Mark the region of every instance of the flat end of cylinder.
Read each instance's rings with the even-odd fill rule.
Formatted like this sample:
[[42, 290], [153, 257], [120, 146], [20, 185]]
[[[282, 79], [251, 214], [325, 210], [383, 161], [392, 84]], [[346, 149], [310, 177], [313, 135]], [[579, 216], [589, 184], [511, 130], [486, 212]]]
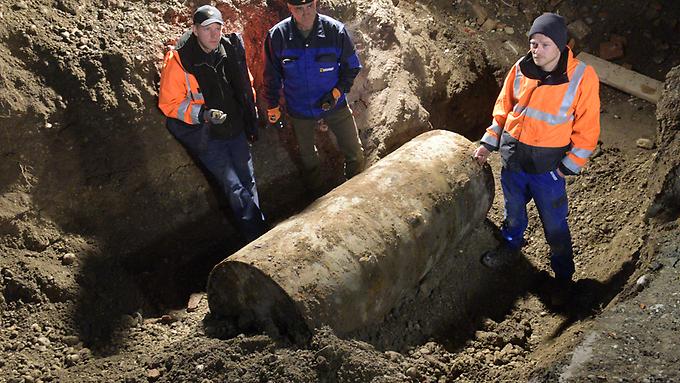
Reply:
[[224, 260], [212, 270], [208, 279], [207, 292], [208, 302], [211, 313], [218, 319], [227, 321], [230, 325], [243, 332], [264, 332], [275, 338], [286, 338], [298, 344], [306, 343], [311, 337], [312, 332], [293, 301], [278, 284], [255, 267], [249, 264], [237, 261]]

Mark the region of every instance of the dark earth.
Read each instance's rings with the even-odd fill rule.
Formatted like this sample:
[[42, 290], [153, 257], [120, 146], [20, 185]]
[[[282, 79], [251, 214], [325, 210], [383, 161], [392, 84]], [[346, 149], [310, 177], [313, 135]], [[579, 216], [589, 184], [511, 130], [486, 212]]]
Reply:
[[[569, 178], [570, 222], [575, 248], [578, 279], [573, 303], [562, 309], [550, 306], [545, 287], [549, 274], [548, 251], [536, 212], [532, 206], [523, 257], [505, 272], [483, 271], [484, 280], [468, 281], [460, 271], [478, 269], [479, 243], [468, 243], [455, 250], [465, 257], [446, 257], [379, 324], [341, 337], [326, 327], [318, 329], [308, 343], [298, 344], [261, 333], [239, 333], [210, 314], [204, 289], [210, 268], [243, 245], [228, 219], [227, 209], [199, 168], [164, 128], [164, 119], [156, 106], [160, 64], [165, 51], [189, 25], [192, 9], [206, 2], [130, 0], [21, 0], [0, 5], [0, 382], [569, 382], [680, 382], [680, 81], [680, 5], [675, 1], [480, 1], [320, 0], [320, 11], [344, 21], [351, 32], [364, 67], [349, 96], [369, 162], [374, 163], [422, 132], [444, 128], [478, 141], [490, 119], [490, 111], [506, 71], [527, 48], [525, 34], [532, 20], [546, 10], [559, 12], [570, 22], [575, 51], [597, 55], [614, 54], [608, 60], [665, 83], [660, 101], [656, 105], [602, 84], [602, 135], [596, 152], [581, 176]], [[299, 160], [290, 128], [280, 131], [263, 130], [252, 148], [263, 208], [274, 225], [309, 205], [297, 175]], [[261, 46], [266, 30], [287, 14], [283, 0], [221, 0], [215, 4], [228, 21], [225, 29], [243, 32], [257, 89], [261, 89]], [[319, 131], [318, 136], [328, 190], [339, 185], [342, 165], [332, 135]], [[474, 238], [490, 238], [503, 217], [502, 196], [498, 185], [488, 221], [479, 223]], [[469, 290], [464, 298], [451, 293], [463, 284]], [[497, 155], [490, 162], [495, 175], [501, 170]]]

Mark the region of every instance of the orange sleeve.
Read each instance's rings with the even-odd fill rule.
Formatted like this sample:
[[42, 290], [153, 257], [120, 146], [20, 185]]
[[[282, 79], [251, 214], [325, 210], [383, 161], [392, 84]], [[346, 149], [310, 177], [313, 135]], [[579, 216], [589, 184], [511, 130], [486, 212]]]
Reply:
[[492, 147], [496, 149], [500, 146], [500, 137], [504, 127], [508, 115], [511, 111], [514, 105], [515, 101], [513, 97], [514, 90], [513, 90], [517, 67], [517, 65], [514, 65], [506, 76], [501, 90], [494, 106], [492, 114], [493, 117], [492, 124], [487, 128], [485, 133], [480, 142], [487, 144], [487, 147]]
[[[187, 77], [179, 61], [178, 52], [171, 50], [165, 56], [161, 73], [158, 105], [165, 116], [183, 121], [183, 122], [194, 125], [200, 123], [199, 114], [200, 107], [203, 103], [202, 99], [197, 101], [188, 90]], [[190, 80], [196, 82], [192, 75], [189, 75]]]
[[575, 107], [573, 127], [571, 137], [572, 149], [568, 152], [567, 157], [577, 165], [581, 167], [585, 164], [596, 147], [600, 133], [600, 112], [599, 81], [598, 77], [594, 69], [589, 65], [585, 71], [582, 81], [579, 87], [579, 96]]
[[514, 98], [514, 92], [513, 88], [516, 75], [517, 65], [513, 65], [506, 77], [501, 90], [494, 106], [493, 113], [494, 122], [499, 126], [504, 127], [508, 115], [512, 110], [516, 102]]

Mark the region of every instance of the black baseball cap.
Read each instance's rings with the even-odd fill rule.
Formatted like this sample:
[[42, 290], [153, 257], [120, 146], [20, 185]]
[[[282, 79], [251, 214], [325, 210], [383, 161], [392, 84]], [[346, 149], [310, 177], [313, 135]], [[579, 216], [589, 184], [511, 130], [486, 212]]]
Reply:
[[287, 0], [287, 3], [291, 5], [302, 5], [311, 3], [315, 0]]
[[204, 26], [215, 23], [218, 23], [223, 26], [224, 22], [221, 13], [216, 7], [209, 5], [204, 5], [196, 9], [193, 16], [193, 21], [194, 25], [199, 25]]

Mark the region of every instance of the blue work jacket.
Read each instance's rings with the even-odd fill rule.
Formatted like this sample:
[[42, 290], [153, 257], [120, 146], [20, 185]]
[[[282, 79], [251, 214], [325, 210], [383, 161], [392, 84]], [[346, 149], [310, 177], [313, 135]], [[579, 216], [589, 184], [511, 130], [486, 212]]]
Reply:
[[314, 119], [322, 118], [325, 113], [321, 108], [321, 98], [335, 87], [341, 91], [342, 95], [337, 104], [336, 108], [346, 103], [345, 95], [349, 92], [357, 75], [361, 69], [361, 65], [350, 37], [342, 23], [330, 17], [318, 14], [308, 38], [304, 38], [298, 29], [292, 16], [283, 20], [269, 30], [265, 43], [265, 69], [264, 73], [265, 87], [264, 95], [270, 109], [279, 105], [279, 93], [282, 86], [288, 113], [295, 118]]

